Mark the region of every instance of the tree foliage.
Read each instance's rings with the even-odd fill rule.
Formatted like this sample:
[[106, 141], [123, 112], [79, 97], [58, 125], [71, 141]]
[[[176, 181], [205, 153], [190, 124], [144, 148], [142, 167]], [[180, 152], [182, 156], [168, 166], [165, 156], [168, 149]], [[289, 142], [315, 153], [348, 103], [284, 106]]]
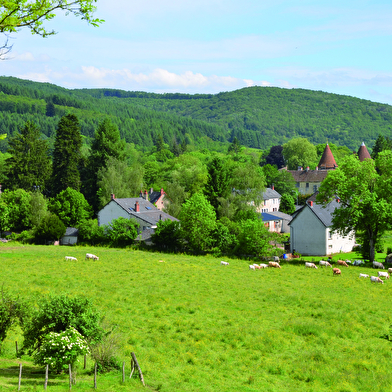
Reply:
[[64, 235], [66, 231], [66, 227], [58, 216], [50, 213], [47, 213], [41, 220], [40, 224], [36, 227], [35, 232], [35, 237], [37, 242], [42, 242], [46, 243], [48, 241], [57, 241]]
[[137, 236], [138, 232], [137, 230], [139, 225], [135, 219], [127, 219], [123, 217], [118, 217], [120, 218], [115, 219], [105, 228], [105, 232], [112, 246], [123, 246], [132, 245]]
[[290, 215], [294, 213], [295, 211], [295, 202], [293, 198], [290, 194], [286, 193], [284, 193], [281, 198], [280, 203], [279, 210], [284, 213], [286, 213]]
[[12, 295], [4, 289], [4, 284], [1, 289], [0, 296], [0, 347], [1, 349], [1, 344], [5, 339], [9, 330], [19, 321], [17, 320], [23, 320], [23, 316], [25, 312], [25, 308], [21, 300], [17, 297]]
[[78, 191], [80, 190], [81, 184], [79, 169], [79, 165], [81, 160], [81, 152], [82, 140], [80, 132], [79, 120], [74, 114], [69, 114], [62, 117], [58, 125], [54, 146], [53, 157], [52, 188], [52, 194], [53, 196], [70, 187]]
[[20, 188], [28, 191], [32, 191], [38, 189], [42, 192], [46, 190], [47, 182], [51, 173], [51, 161], [49, 155], [48, 142], [42, 139], [39, 129], [33, 122], [27, 121], [20, 133], [10, 138], [8, 153], [12, 155], [5, 161], [8, 167], [7, 174], [7, 179], [5, 186], [13, 190]]
[[53, 30], [48, 30], [44, 23], [53, 19], [58, 11], [63, 11], [67, 14], [72, 14], [86, 21], [93, 26], [97, 26], [104, 21], [93, 17], [96, 8], [94, 4], [97, 0], [48, 0], [42, 1], [20, 0], [9, 0], [1, 2], [0, 11], [0, 33], [11, 33], [16, 32], [23, 28], [28, 28], [32, 34], [37, 34], [43, 37], [46, 37], [57, 33]]
[[81, 222], [90, 218], [92, 214], [92, 210], [90, 206], [87, 202], [83, 194], [69, 187], [61, 192], [49, 201], [49, 209], [51, 212], [59, 217], [66, 227], [78, 227]]
[[289, 170], [296, 170], [300, 166], [304, 167], [316, 164], [317, 158], [317, 149], [309, 140], [305, 138], [300, 137], [292, 139], [283, 145], [283, 155], [286, 162]]
[[182, 245], [181, 230], [180, 222], [168, 220], [163, 221], [163, 220], [158, 221], [157, 226], [152, 236], [152, 240], [156, 248], [163, 251], [177, 251], [181, 249]]
[[216, 226], [216, 215], [214, 209], [203, 194], [199, 193], [195, 193], [192, 197], [185, 202], [182, 208], [180, 216], [181, 226], [183, 237], [188, 243], [189, 248], [195, 252], [202, 252], [208, 250], [213, 243], [212, 234]]

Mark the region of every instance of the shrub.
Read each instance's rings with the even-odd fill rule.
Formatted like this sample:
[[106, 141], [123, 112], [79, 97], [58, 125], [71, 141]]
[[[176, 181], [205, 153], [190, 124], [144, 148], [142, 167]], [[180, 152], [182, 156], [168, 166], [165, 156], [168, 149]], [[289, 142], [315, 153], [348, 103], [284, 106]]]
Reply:
[[43, 338], [39, 351], [34, 354], [34, 363], [40, 365], [49, 365], [50, 368], [55, 370], [59, 373], [67, 368], [69, 364], [74, 365], [78, 356], [87, 354], [89, 351], [88, 345], [86, 341], [83, 337], [73, 326], [59, 333], [51, 332]]
[[91, 351], [91, 356], [97, 364], [97, 371], [101, 373], [108, 372], [112, 370], [118, 370], [120, 366], [120, 362], [117, 356], [119, 350], [121, 346], [121, 342], [120, 335], [115, 333], [112, 331], [103, 337], [103, 339], [98, 343], [92, 346]]
[[89, 343], [99, 342], [103, 334], [103, 329], [99, 326], [100, 316], [88, 299], [80, 297], [69, 297], [65, 295], [58, 296], [50, 296], [41, 300], [38, 305], [38, 309], [34, 310], [23, 327], [23, 334], [24, 338], [23, 351], [28, 350], [29, 355], [40, 348], [46, 336], [51, 332], [59, 333], [65, 331], [73, 326], [83, 337]]

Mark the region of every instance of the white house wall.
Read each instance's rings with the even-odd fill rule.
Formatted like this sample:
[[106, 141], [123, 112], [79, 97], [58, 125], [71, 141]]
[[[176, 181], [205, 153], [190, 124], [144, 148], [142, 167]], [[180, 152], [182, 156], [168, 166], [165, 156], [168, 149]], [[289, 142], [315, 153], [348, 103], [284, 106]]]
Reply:
[[343, 236], [339, 234], [336, 232], [332, 232], [331, 236], [332, 238], [331, 239], [329, 234], [330, 230], [329, 227], [327, 230], [327, 245], [328, 243], [327, 253], [328, 255], [333, 253], [346, 252], [351, 252], [353, 247], [355, 244], [355, 236], [352, 234], [348, 236]]
[[290, 226], [290, 239], [291, 253], [295, 249], [296, 252], [304, 255], [326, 255], [326, 229], [322, 222], [319, 220], [309, 208], [305, 207], [300, 213], [295, 220], [293, 220]]

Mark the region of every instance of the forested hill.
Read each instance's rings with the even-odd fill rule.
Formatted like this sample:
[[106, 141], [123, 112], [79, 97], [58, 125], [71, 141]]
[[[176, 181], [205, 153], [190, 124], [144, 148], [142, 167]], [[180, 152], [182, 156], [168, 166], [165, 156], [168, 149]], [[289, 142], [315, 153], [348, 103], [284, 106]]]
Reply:
[[314, 144], [329, 142], [339, 145], [344, 145], [356, 151], [363, 140], [370, 149], [380, 133], [392, 138], [392, 106], [346, 96], [302, 89], [284, 89], [268, 87], [250, 87], [235, 91], [216, 94], [158, 94], [108, 89], [78, 89], [70, 90], [46, 83], [39, 83], [8, 77], [0, 77], [0, 133], [14, 134], [29, 119], [35, 121], [46, 136], [52, 137], [60, 117], [66, 113], [71, 112], [77, 115], [81, 122], [83, 136], [91, 137], [98, 124], [104, 117], [108, 117], [119, 126], [121, 137], [146, 149], [152, 147], [154, 140], [158, 135], [162, 135], [166, 143], [172, 144], [174, 140], [178, 143], [194, 144], [197, 148], [216, 148], [237, 138], [241, 144], [251, 147], [265, 149], [278, 144], [282, 144], [295, 137], [306, 137]]
[[201, 120], [218, 125], [228, 131], [231, 140], [235, 135], [243, 145], [264, 149], [273, 145], [282, 144], [295, 137], [306, 137], [314, 144], [325, 143], [327, 139], [333, 144], [344, 145], [356, 151], [363, 140], [367, 146], [372, 147], [378, 135], [392, 137], [392, 106], [343, 95], [300, 89], [286, 89], [271, 87], [250, 87], [231, 92], [220, 93], [215, 95], [157, 94], [106, 89], [82, 91], [95, 97], [115, 97], [120, 100], [155, 110], [168, 112]]

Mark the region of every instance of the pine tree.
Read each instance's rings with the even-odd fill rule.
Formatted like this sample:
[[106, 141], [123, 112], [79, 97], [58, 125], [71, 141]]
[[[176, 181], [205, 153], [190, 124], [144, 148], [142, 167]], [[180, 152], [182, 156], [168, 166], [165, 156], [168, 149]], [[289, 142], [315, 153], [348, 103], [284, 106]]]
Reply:
[[87, 167], [84, 180], [85, 184], [84, 194], [90, 205], [92, 205], [95, 211], [97, 211], [99, 200], [97, 193], [99, 188], [98, 185], [98, 172], [107, 168], [108, 161], [113, 158], [118, 161], [123, 162], [125, 159], [125, 141], [120, 139], [120, 133], [116, 125], [112, 124], [109, 119], [104, 119], [99, 125], [95, 132]]
[[74, 114], [69, 114], [62, 117], [59, 122], [54, 145], [53, 159], [52, 186], [52, 197], [69, 187], [78, 191], [80, 190], [81, 183], [79, 169], [78, 167], [81, 160], [81, 152], [82, 140], [80, 132], [79, 120]]
[[222, 160], [222, 159], [216, 157], [212, 161], [210, 166], [208, 170], [208, 180], [204, 192], [208, 200], [215, 210], [216, 214], [218, 214], [218, 210], [220, 205], [219, 198], [226, 198], [230, 193], [230, 185], [227, 171]]
[[12, 155], [5, 161], [8, 167], [7, 174], [8, 179], [5, 186], [13, 190], [21, 188], [27, 191], [39, 190], [43, 193], [50, 177], [51, 165], [47, 141], [41, 139], [40, 130], [34, 123], [28, 121], [20, 133], [10, 139], [8, 152]]

